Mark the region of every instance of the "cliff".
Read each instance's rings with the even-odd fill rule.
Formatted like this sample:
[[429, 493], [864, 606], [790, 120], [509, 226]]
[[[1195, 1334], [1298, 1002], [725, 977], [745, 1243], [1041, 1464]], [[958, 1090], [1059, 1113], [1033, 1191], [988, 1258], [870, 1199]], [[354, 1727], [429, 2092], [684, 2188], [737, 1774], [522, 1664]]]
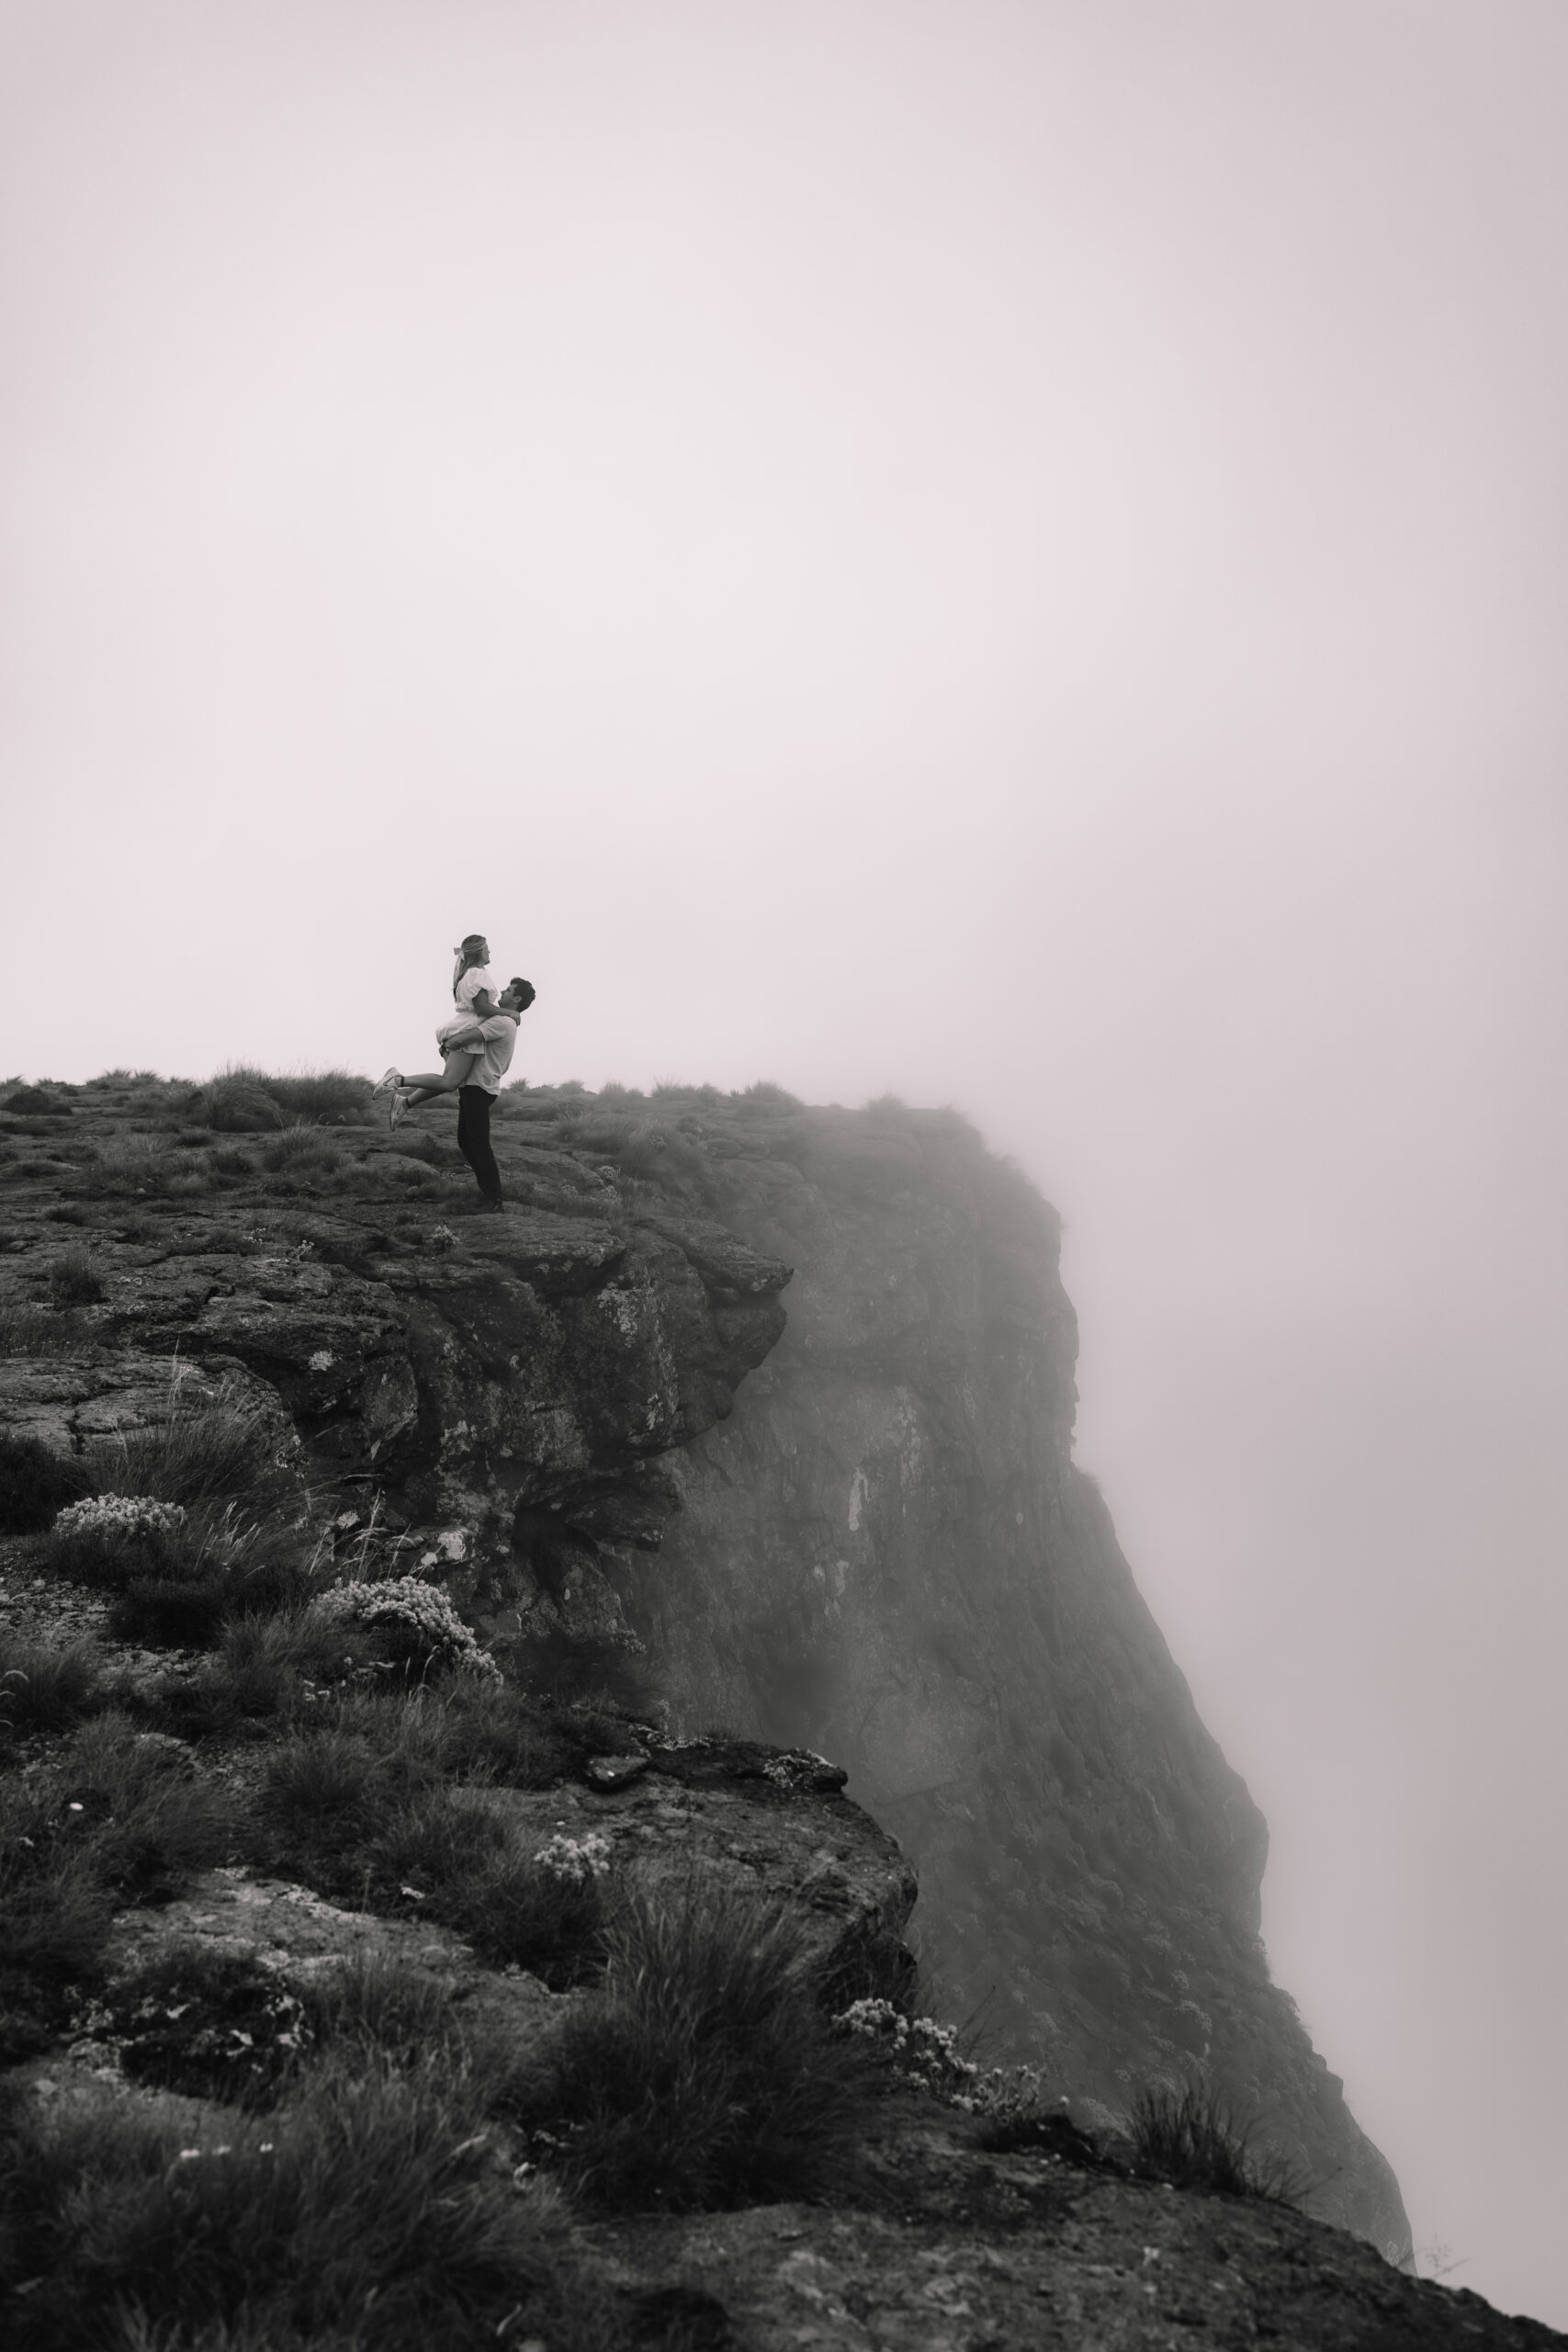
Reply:
[[[0, 1301], [17, 1351], [0, 1360], [0, 1423], [64, 1451], [165, 1409], [171, 1360], [258, 1402], [298, 1474], [351, 1517], [413, 1532], [487, 1637], [616, 1645], [667, 1698], [674, 1736], [707, 1731], [823, 1752], [848, 1768], [851, 1792], [900, 1840], [919, 1878], [919, 1943], [951, 2015], [980, 2009], [996, 2057], [1038, 2059], [1090, 2120], [1124, 2109], [1142, 2084], [1203, 2072], [1312, 2182], [1311, 2210], [1404, 2256], [1409, 2238], [1395, 2184], [1269, 1972], [1258, 1931], [1265, 1825], [1204, 1727], [1120, 1553], [1103, 1503], [1071, 1461], [1075, 1320], [1059, 1282], [1055, 1214], [956, 1117], [886, 1106], [856, 1114], [695, 1094], [649, 1105], [522, 1092], [504, 1098], [497, 1147], [513, 1206], [504, 1219], [474, 1218], [434, 1109], [423, 1136], [292, 1127], [224, 1139], [210, 1129], [214, 1097], [124, 1081], [55, 1091], [0, 1133], [7, 1214]], [[55, 1319], [48, 1351], [27, 1345], [40, 1316]]]

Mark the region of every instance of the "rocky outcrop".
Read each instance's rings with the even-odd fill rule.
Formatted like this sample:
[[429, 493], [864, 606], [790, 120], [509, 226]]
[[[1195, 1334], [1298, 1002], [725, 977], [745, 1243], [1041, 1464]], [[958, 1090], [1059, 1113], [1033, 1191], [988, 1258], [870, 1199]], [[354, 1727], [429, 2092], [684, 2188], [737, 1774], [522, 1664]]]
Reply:
[[[0, 1260], [0, 1315], [66, 1295], [62, 1268], [86, 1231], [103, 1298], [75, 1306], [68, 1354], [0, 1357], [0, 1419], [73, 1451], [169, 1408], [171, 1364], [257, 1401], [298, 1469], [342, 1508], [428, 1537], [459, 1599], [490, 1635], [563, 1631], [640, 1647], [683, 1738], [709, 1731], [833, 1756], [919, 1871], [921, 1951], [951, 2014], [978, 2013], [996, 2057], [1038, 2060], [1088, 2113], [1123, 2109], [1140, 2085], [1203, 2072], [1312, 2184], [1313, 2209], [1402, 2256], [1409, 2241], [1396, 2186], [1269, 1973], [1258, 1930], [1265, 1826], [1198, 1715], [1117, 1546], [1104, 1503], [1071, 1460], [1076, 1324], [1059, 1281], [1055, 1213], [951, 1114], [809, 1112], [699, 1100], [662, 1140], [641, 1117], [585, 1122], [573, 1102], [510, 1098], [496, 1130], [513, 1208], [503, 1221], [465, 1216], [469, 1193], [378, 1137], [350, 1138], [326, 1173], [170, 1175], [177, 1150], [210, 1141], [165, 1097], [153, 1117], [114, 1092], [75, 1094], [69, 1161], [41, 1119], [0, 1134], [11, 1243]], [[637, 1811], [681, 1802], [642, 1773], [609, 1802]], [[63, 1194], [76, 1225], [44, 1219]]]

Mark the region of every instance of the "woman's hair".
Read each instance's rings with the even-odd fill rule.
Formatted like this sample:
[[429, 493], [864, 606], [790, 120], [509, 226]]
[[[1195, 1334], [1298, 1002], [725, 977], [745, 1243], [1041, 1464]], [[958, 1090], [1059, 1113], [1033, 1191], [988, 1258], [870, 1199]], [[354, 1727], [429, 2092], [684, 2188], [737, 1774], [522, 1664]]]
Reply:
[[517, 994], [521, 1010], [526, 1010], [535, 1000], [536, 992], [530, 981], [514, 975], [507, 983], [508, 991]]
[[455, 996], [457, 984], [465, 971], [479, 961], [479, 954], [486, 944], [485, 936], [478, 933], [466, 935], [458, 947], [454, 950], [456, 959], [452, 985]]

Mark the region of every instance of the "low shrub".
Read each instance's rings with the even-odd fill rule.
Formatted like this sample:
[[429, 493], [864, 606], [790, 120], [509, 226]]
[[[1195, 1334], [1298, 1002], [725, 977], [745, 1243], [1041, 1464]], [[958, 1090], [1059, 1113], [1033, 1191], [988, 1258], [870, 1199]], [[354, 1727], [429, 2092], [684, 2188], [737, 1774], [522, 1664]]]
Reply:
[[326, 1125], [349, 1125], [360, 1124], [370, 1114], [371, 1083], [367, 1078], [339, 1069], [270, 1075], [264, 1081], [268, 1091], [287, 1110], [300, 1118]]
[[259, 1133], [286, 1126], [290, 1119], [316, 1125], [342, 1126], [363, 1124], [368, 1113], [371, 1095], [370, 1080], [342, 1069], [276, 1074], [232, 1065], [204, 1084], [197, 1103], [209, 1127], [219, 1131]]
[[1136, 2165], [1140, 2173], [1177, 2188], [1292, 2202], [1298, 2190], [1288, 2166], [1258, 2153], [1252, 2145], [1252, 2128], [1238, 2128], [1223, 2097], [1210, 2085], [1190, 2082], [1179, 2090], [1159, 2086], [1145, 2089], [1135, 2098], [1129, 2120]]
[[352, 1580], [328, 1589], [318, 1603], [324, 1615], [380, 1629], [395, 1645], [392, 1655], [410, 1676], [459, 1667], [485, 1678], [499, 1679], [500, 1669], [459, 1615], [446, 1590], [412, 1575], [371, 1581]]
[[45, 1544], [39, 1563], [62, 1578], [115, 1593], [109, 1629], [123, 1639], [178, 1646], [207, 1647], [216, 1636], [228, 1605], [228, 1584], [222, 1555], [189, 1522], [182, 1506], [111, 1494], [85, 1499], [62, 1511]]
[[577, 2191], [601, 2209], [692, 2211], [819, 2195], [845, 2186], [879, 2075], [874, 2060], [836, 2036], [812, 1993], [810, 1958], [799, 1927], [785, 1911], [733, 1887], [696, 1879], [683, 1889], [626, 1896], [607, 1929], [608, 1967], [604, 1990], [566, 2019], [537, 2077], [523, 2090], [520, 2120], [560, 2141], [559, 2171]]
[[706, 1197], [713, 1190], [714, 1171], [701, 1145], [671, 1124], [649, 1116], [634, 1117], [602, 1109], [564, 1114], [560, 1122], [561, 1141], [570, 1148], [610, 1162], [625, 1175]]
[[0, 1780], [0, 2051], [21, 2056], [50, 2043], [69, 2018], [74, 1988], [98, 1977], [116, 1901], [166, 1899], [179, 1891], [192, 1872], [223, 1858], [233, 1832], [228, 1805], [209, 1788], [189, 1776], [183, 1756], [162, 1742], [143, 1740], [123, 1714], [106, 1713], [75, 1736], [66, 1752], [44, 1772]]
[[208, 1082], [202, 1090], [201, 1108], [208, 1128], [221, 1133], [257, 1133], [280, 1128], [285, 1123], [284, 1110], [257, 1074], [243, 1069], [228, 1069]]
[[374, 1871], [386, 1885], [423, 1894], [422, 1913], [457, 1929], [491, 1965], [522, 1965], [558, 1990], [595, 1973], [602, 1956], [604, 1911], [598, 1855], [580, 1868], [578, 1858], [546, 1849], [536, 1855], [523, 1851], [508, 1822], [479, 1797], [461, 1790], [437, 1787], [402, 1808], [366, 1849]]
[[72, 1114], [69, 1106], [39, 1086], [32, 1085], [17, 1088], [6, 1097], [0, 1107], [15, 1114], [22, 1114], [66, 1117]]
[[209, 1158], [209, 1164], [215, 1176], [225, 1179], [239, 1179], [258, 1173], [259, 1162], [249, 1150], [231, 1145], [213, 1148]]
[[202, 1736], [243, 1730], [248, 1724], [288, 1715], [309, 1705], [342, 1668], [344, 1643], [341, 1627], [321, 1617], [309, 1602], [293, 1603], [274, 1613], [243, 1609], [227, 1620], [219, 1643], [219, 1653], [195, 1679], [184, 1683], [164, 1701], [165, 1708]]
[[134, 2080], [189, 2096], [254, 2106], [268, 2105], [296, 2071], [310, 2037], [303, 2000], [284, 1976], [252, 1955], [190, 1939], [165, 1947], [142, 1965], [114, 1980], [89, 2009], [80, 2030], [116, 2047], [123, 2071]]
[[446, 1769], [460, 1779], [473, 1775], [523, 1790], [548, 1787], [561, 1777], [570, 1752], [513, 1682], [459, 1674], [447, 1679], [424, 1703], [439, 1708], [441, 1755]]
[[0, 1532], [35, 1532], [51, 1527], [61, 1510], [90, 1493], [94, 1482], [86, 1464], [78, 1458], [62, 1456], [30, 1437], [0, 1436]]
[[381, 2062], [353, 2070], [329, 2064], [316, 2070], [285, 2113], [193, 2128], [155, 2121], [114, 2102], [11, 2110], [0, 2169], [4, 2284], [30, 2290], [14, 2300], [16, 2352], [53, 2352], [89, 2344], [277, 2352], [464, 2351], [536, 2335], [556, 2352], [611, 2352], [618, 2335], [606, 2291], [574, 2256], [566, 2224], [544, 2192], [516, 2190], [482, 2130], [482, 2088], [467, 2074]]
[[893, 2075], [911, 2086], [953, 2101], [971, 2095], [979, 2070], [959, 2053], [957, 2030], [928, 2016], [909, 2016], [885, 1997], [862, 1996], [834, 2017], [835, 2029], [867, 2044], [879, 2054]]
[[315, 1875], [362, 1844], [378, 1819], [391, 1808], [387, 1775], [371, 1742], [353, 1731], [335, 1726], [303, 1733], [281, 1744], [267, 1758], [259, 1799], [264, 1820], [273, 1832], [279, 1859], [286, 1863], [302, 1864]]
[[441, 1709], [412, 1700], [393, 1705], [367, 1697], [341, 1703], [333, 1721], [285, 1741], [268, 1757], [259, 1800], [275, 1864], [329, 1892], [406, 1913], [412, 1902], [424, 1917], [456, 1928], [492, 1964], [518, 1963], [559, 1987], [575, 1984], [598, 1968], [604, 1911], [598, 1870], [580, 1871], [571, 1857], [526, 1851], [500, 1807], [485, 1802], [480, 1792], [446, 1782]]
[[16, 1736], [65, 1729], [90, 1712], [98, 1694], [100, 1677], [98, 1654], [91, 1643], [77, 1641], [57, 1648], [0, 1634], [0, 1729]]
[[68, 1815], [78, 1805], [84, 1813], [93, 1869], [100, 1883], [126, 1900], [165, 1900], [178, 1893], [192, 1873], [224, 1859], [232, 1842], [235, 1824], [230, 1801], [220, 1791], [192, 1774], [188, 1754], [180, 1744], [141, 1733], [130, 1718], [116, 1708], [102, 1713], [75, 1735], [66, 1754], [53, 1769], [51, 1781]]
[[342, 1166], [342, 1155], [332, 1144], [319, 1125], [296, 1122], [257, 1144], [257, 1150], [263, 1167], [271, 1173], [315, 1171], [332, 1173]]
[[84, 1800], [68, 1801], [57, 1777], [39, 1775], [0, 1782], [0, 1996], [14, 2006], [20, 1987], [39, 1981], [56, 1988], [90, 1973], [97, 1962], [107, 1930], [111, 1905], [103, 1873], [97, 1869], [92, 1829]]
[[50, 1280], [52, 1295], [58, 1303], [65, 1305], [85, 1305], [100, 1303], [106, 1295], [105, 1286], [89, 1250], [84, 1244], [76, 1244], [68, 1249], [51, 1270]]
[[732, 1097], [738, 1110], [744, 1114], [773, 1115], [804, 1109], [802, 1100], [774, 1082], [762, 1080], [754, 1083]]

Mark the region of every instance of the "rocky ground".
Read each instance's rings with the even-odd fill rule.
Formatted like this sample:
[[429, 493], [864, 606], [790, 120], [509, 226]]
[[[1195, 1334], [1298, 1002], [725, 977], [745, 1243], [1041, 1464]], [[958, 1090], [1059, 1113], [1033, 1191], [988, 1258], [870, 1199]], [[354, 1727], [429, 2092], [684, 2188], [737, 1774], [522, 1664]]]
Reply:
[[[723, 1158], [750, 1149], [744, 1114], [702, 1114], [657, 1148], [590, 1106], [519, 1099], [497, 1125], [515, 1209], [504, 1221], [473, 1218], [467, 1175], [434, 1161], [440, 1146], [363, 1125], [213, 1130], [199, 1091], [123, 1080], [0, 1114], [0, 1428], [79, 1461], [206, 1396], [249, 1408], [270, 1432], [276, 1472], [333, 1574], [366, 1555], [367, 1528], [449, 1582], [481, 1634], [499, 1647], [572, 1623], [619, 1627], [626, 1563], [653, 1542], [674, 1503], [659, 1458], [728, 1418], [739, 1385], [777, 1338], [788, 1262], [739, 1238], [716, 1212]], [[1390, 2266], [1370, 2245], [1276, 2200], [1182, 2191], [1144, 2177], [1099, 2103], [1050, 2097], [1004, 2147], [992, 2117], [901, 2085], [869, 2110], [860, 2158], [829, 2198], [691, 2213], [579, 2214], [572, 2244], [609, 2298], [616, 2343], [751, 2352], [817, 2346], [961, 2352], [1272, 2344], [1288, 2352], [1544, 2346], [1568, 2339]], [[175, 2120], [191, 2153], [229, 2144], [235, 2109], [133, 2081], [101, 2019], [116, 1985], [173, 1949], [256, 1959], [283, 1985], [304, 1987], [367, 1951], [398, 1961], [458, 2016], [527, 2048], [545, 2044], [592, 1990], [487, 1958], [409, 1884], [367, 1902], [275, 1869], [254, 1807], [282, 1720], [189, 1729], [209, 1653], [114, 1638], [106, 1595], [45, 1572], [40, 1537], [0, 1540], [0, 1641], [89, 1645], [112, 1698], [180, 1783], [211, 1791], [229, 1826], [222, 1855], [118, 1905], [94, 1997], [6, 2075], [6, 2094], [51, 2117], [131, 2109]], [[716, 1728], [694, 1737], [628, 1701], [539, 1786], [472, 1785], [512, 1846], [533, 1852], [552, 1838], [604, 1840], [610, 1886], [728, 1885], [786, 1906], [829, 1972], [906, 1931], [916, 1893], [909, 1861], [818, 1756]], [[0, 1753], [0, 1784], [15, 1791], [54, 1771], [77, 1735], [69, 1726], [14, 1732]], [[511, 2195], [534, 2193], [541, 2152], [498, 2124], [480, 2153]], [[547, 2338], [501, 2325], [497, 2339], [552, 2352]], [[237, 2337], [181, 2338], [176, 2352], [217, 2352]]]

